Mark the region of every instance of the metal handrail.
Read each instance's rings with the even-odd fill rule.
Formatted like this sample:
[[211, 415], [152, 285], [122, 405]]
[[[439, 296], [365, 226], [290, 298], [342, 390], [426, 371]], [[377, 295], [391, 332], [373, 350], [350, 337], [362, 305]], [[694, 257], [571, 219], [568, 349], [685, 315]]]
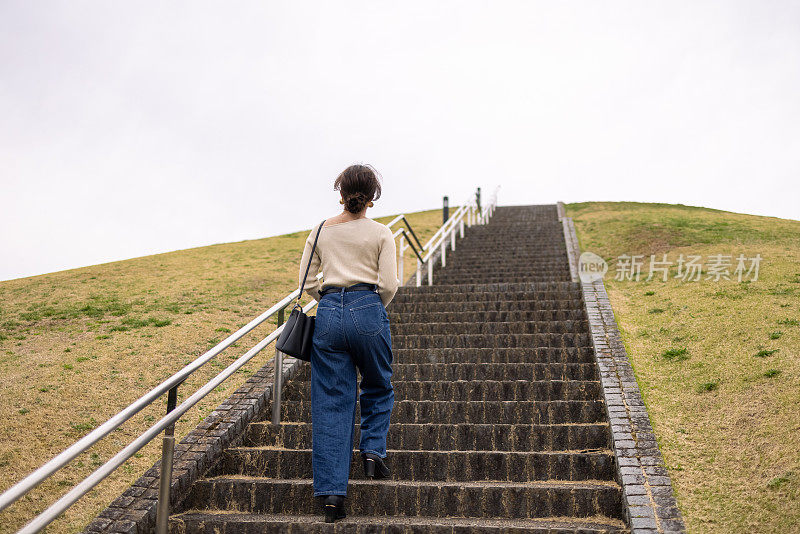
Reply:
[[181, 383], [195, 371], [293, 301], [300, 294], [298, 288], [260, 315], [190, 363], [95, 429], [0, 495], [0, 511], [6, 508], [40, 483], [111, 432], [162, 395]]
[[[246, 354], [250, 354], [246, 361], [259, 352], [283, 331], [282, 320], [283, 311], [299, 296], [299, 287], [260, 315], [235, 332], [135, 401], [0, 495], [0, 512], [8, 507], [66, 465], [72, 460], [119, 427], [125, 422], [167, 392], [171, 393], [194, 372], [230, 346], [277, 313], [280, 314], [278, 327], [268, 336], [269, 342], [257, 345]], [[124, 449], [21, 529], [19, 533], [37, 532], [53, 520], [154, 437], [169, 424], [160, 427], [165, 418], [154, 425], [128, 446], [129, 448], [140, 441], [143, 436], [151, 436], [117, 464], [115, 463], [128, 448]], [[318, 302], [313, 299], [303, 310], [311, 310]], [[180, 407], [186, 406], [187, 399]], [[321, 277], [323, 273], [318, 273], [317, 278]], [[185, 408], [191, 407], [196, 401]]]
[[[165, 393], [169, 393], [167, 414], [23, 527], [18, 534], [29, 534], [38, 532], [46, 526], [164, 430], [161, 477], [156, 522], [157, 533], [165, 533], [168, 526], [171, 476], [174, 447], [174, 426], [180, 417], [276, 339], [284, 329], [284, 310], [294, 301], [302, 296], [298, 287], [277, 303], [135, 401], [0, 495], [0, 511], [8, 507], [79, 455], [105, 437]], [[399, 255], [402, 266], [403, 239], [408, 239], [408, 245], [418, 257], [417, 285], [420, 285], [421, 264], [427, 263], [429, 268], [429, 283], [431, 283], [432, 263], [431, 256], [436, 244], [442, 243], [442, 261], [444, 265], [444, 239], [450, 236], [453, 249], [455, 248], [455, 231], [457, 223], [463, 238], [465, 218], [468, 226], [476, 222], [484, 223], [491, 214], [491, 210], [478, 210], [475, 201], [471, 200], [459, 207], [452, 218], [445, 222], [423, 247], [405, 215], [398, 215], [387, 227], [403, 221], [407, 228], [399, 228], [394, 237], [401, 236]], [[277, 313], [277, 328], [177, 406], [177, 387], [199, 368]], [[274, 365], [273, 407], [272, 422], [279, 424], [282, 383], [283, 354], [276, 350]], [[305, 313], [318, 305], [315, 299], [302, 308]], [[488, 205], [493, 209], [497, 194]], [[416, 247], [408, 235], [416, 240]], [[324, 276], [321, 271], [316, 278]]]
[[[24, 527], [17, 534], [31, 534], [39, 531], [51, 522], [118, 467], [156, 437], [160, 432], [173, 425], [182, 415], [267, 346], [279, 336], [283, 329], [283, 324], [199, 389], [182, 403], [156, 423], [104, 464]], [[303, 311], [310, 311], [318, 302], [314, 301], [303, 307]]]
[[[405, 214], [401, 214], [391, 221], [392, 222], [387, 223], [387, 227], [391, 228], [393, 225], [402, 220], [405, 224], [408, 230], [416, 241], [418, 248], [422, 249], [422, 245], [412, 227], [406, 218]], [[411, 242], [409, 239], [409, 243]]]
[[[422, 260], [421, 250], [416, 246], [412, 243], [410, 239], [408, 239], [406, 229], [400, 228], [393, 234], [393, 238], [396, 238], [401, 235], [405, 237], [408, 241], [408, 248], [411, 248], [417, 257], [418, 259]], [[399, 256], [402, 258], [402, 255]]]
[[[400, 214], [387, 224], [389, 228], [401, 221], [405, 223], [407, 229], [412, 235], [416, 243], [416, 247], [408, 236], [405, 228], [398, 229], [393, 235], [394, 239], [400, 237], [398, 252], [398, 274], [401, 285], [405, 283], [404, 276], [404, 253], [407, 248], [411, 248], [417, 258], [418, 266], [417, 285], [420, 285], [419, 275], [420, 265], [424, 264], [426, 260], [422, 254], [439, 234], [457, 221], [461, 215], [471, 208], [474, 203], [474, 198], [470, 197], [470, 199], [458, 208], [451, 218], [446, 221], [436, 232], [432, 238], [423, 246], [404, 214]], [[407, 239], [408, 244], [404, 243]]]
[[475, 202], [474, 198], [471, 198], [459, 207], [453, 215], [449, 217], [447, 221], [437, 231], [422, 248], [423, 250], [427, 250], [435, 239], [444, 231], [446, 231], [446, 227], [449, 225], [455, 224], [455, 221], [459, 220], [468, 212], [475, 209]]
[[456, 212], [431, 238], [423, 248], [428, 250], [424, 257], [417, 262], [416, 285], [421, 286], [422, 265], [427, 265], [427, 274], [428, 286], [433, 285], [433, 275], [434, 261], [432, 257], [438, 247], [440, 251], [440, 257], [443, 268], [446, 264], [446, 239], [450, 237], [451, 250], [455, 250], [456, 242], [456, 229], [460, 230], [460, 237], [464, 237], [464, 221], [467, 220], [467, 225], [476, 224], [485, 224], [493, 213], [497, 199], [498, 187], [496, 187], [490, 200], [479, 210], [475, 198], [469, 201], [461, 206]]

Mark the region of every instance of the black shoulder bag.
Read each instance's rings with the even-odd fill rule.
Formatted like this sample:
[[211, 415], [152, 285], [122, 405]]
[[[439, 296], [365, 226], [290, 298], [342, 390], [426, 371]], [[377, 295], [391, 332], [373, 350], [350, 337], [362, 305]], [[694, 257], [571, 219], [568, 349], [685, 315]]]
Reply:
[[321, 230], [325, 220], [323, 220], [318, 229], [307, 265], [305, 273], [300, 286], [300, 291], [296, 302], [290, 314], [276, 343], [276, 349], [283, 353], [305, 361], [310, 361], [313, 334], [315, 323], [315, 317], [306, 315], [299, 303], [302, 296], [305, 282]]

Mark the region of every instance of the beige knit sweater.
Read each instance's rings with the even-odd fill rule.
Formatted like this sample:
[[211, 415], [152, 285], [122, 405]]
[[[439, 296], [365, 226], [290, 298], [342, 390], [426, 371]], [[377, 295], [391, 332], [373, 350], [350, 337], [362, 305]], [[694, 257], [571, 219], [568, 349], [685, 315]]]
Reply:
[[[377, 284], [380, 297], [385, 307], [392, 300], [398, 289], [396, 247], [391, 230], [385, 225], [368, 218], [362, 218], [322, 227], [310, 266], [304, 288], [306, 292], [316, 300], [320, 300], [320, 291], [330, 286], [345, 287], [361, 282]], [[302, 280], [319, 225], [316, 225], [307, 237], [300, 265], [299, 282]], [[320, 283], [315, 277], [321, 269], [324, 277]]]

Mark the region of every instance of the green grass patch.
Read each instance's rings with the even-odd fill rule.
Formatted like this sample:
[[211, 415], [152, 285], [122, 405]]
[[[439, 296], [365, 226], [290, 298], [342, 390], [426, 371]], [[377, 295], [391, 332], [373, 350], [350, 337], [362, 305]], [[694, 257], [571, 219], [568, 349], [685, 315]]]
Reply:
[[688, 350], [685, 346], [680, 348], [674, 348], [663, 351], [661, 357], [669, 361], [681, 361], [685, 360], [689, 358]]
[[770, 333], [769, 337], [771, 340], [775, 340], [780, 339], [780, 338], [783, 334], [783, 332], [781, 331], [775, 331], [771, 333]]
[[137, 318], [131, 317], [127, 317], [121, 321], [121, 324], [124, 325], [130, 329], [141, 328], [149, 325], [149, 321], [146, 319]]
[[97, 422], [94, 418], [90, 418], [88, 421], [78, 422], [70, 422], [69, 425], [71, 429], [75, 432], [82, 433], [87, 432], [97, 427]]
[[777, 376], [782, 373], [781, 372], [781, 371], [777, 369], [769, 369], [769, 370], [765, 372], [763, 376], [769, 378], [771, 378]]
[[791, 471], [785, 474], [775, 477], [771, 479], [767, 482], [767, 487], [773, 490], [779, 489], [786, 484], [791, 481], [794, 477], [794, 473]]
[[700, 393], [710, 392], [718, 389], [719, 383], [716, 381], [710, 381], [708, 382], [704, 382], [698, 385], [697, 390]]
[[770, 356], [778, 352], [780, 350], [778, 349], [761, 349], [753, 356], [760, 358], [762, 358]]

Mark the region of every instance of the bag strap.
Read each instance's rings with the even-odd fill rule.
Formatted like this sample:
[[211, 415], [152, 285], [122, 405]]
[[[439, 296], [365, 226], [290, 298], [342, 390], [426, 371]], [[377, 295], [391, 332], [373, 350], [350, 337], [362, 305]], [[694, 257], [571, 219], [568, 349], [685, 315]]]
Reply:
[[299, 304], [300, 298], [302, 297], [304, 285], [310, 268], [310, 264], [313, 258], [314, 253], [322, 226], [326, 220], [323, 220], [320, 224], [316, 234], [312, 248], [311, 253], [308, 260], [306, 269], [305, 274], [301, 282], [300, 289], [297, 300], [295, 306], [296, 308]]

